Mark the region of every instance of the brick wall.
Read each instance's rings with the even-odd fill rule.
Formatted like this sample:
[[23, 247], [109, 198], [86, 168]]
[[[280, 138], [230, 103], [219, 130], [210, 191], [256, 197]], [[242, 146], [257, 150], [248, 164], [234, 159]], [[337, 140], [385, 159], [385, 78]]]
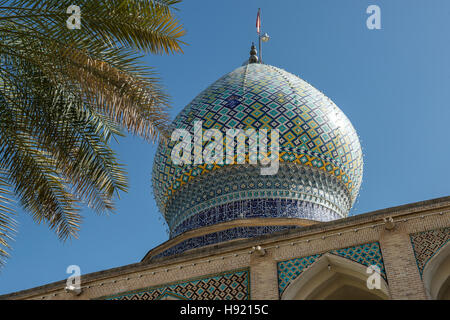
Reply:
[[[413, 233], [442, 228], [450, 226], [450, 197], [381, 210], [336, 221], [307, 226], [299, 230], [291, 230], [255, 239], [237, 241], [194, 250], [177, 256], [156, 261], [144, 261], [136, 264], [94, 273], [82, 277], [83, 292], [78, 297], [64, 291], [65, 281], [55, 283], [7, 295], [1, 296], [2, 299], [92, 299], [147, 287], [160, 285], [243, 268], [250, 268], [250, 287], [252, 299], [278, 299], [277, 262], [294, 258], [307, 256], [332, 250], [376, 241], [380, 243], [388, 281], [391, 299], [427, 299], [422, 280], [419, 273], [409, 235]], [[395, 228], [388, 231], [382, 220], [387, 217], [394, 217]], [[254, 245], [260, 245], [267, 250], [263, 257], [251, 252]]]

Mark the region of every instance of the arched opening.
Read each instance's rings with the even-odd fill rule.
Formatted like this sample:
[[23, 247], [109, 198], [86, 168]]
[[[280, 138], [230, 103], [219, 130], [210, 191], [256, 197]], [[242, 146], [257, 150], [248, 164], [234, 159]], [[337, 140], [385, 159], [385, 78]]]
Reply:
[[386, 282], [381, 276], [380, 283], [380, 289], [369, 289], [367, 286], [367, 280], [370, 275], [366, 273], [367, 267], [342, 257], [330, 254], [326, 254], [307, 269], [287, 287], [282, 295], [281, 299], [286, 300], [378, 300], [389, 299], [389, 290]]
[[436, 253], [429, 261], [424, 268], [422, 277], [423, 277], [424, 284], [428, 294], [431, 299], [444, 300], [450, 300], [450, 241]]

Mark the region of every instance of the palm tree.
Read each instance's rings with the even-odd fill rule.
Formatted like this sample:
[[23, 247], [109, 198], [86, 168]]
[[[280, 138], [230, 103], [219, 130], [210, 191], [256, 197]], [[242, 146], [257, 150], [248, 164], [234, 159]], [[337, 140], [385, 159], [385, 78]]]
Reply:
[[[183, 29], [174, 14], [174, 6], [181, 0], [0, 0], [0, 265], [5, 262], [15, 230], [14, 210], [15, 202], [33, 217], [35, 222], [47, 224], [62, 241], [77, 236], [81, 219], [80, 208], [84, 204], [100, 213], [114, 210], [114, 198], [127, 189], [126, 173], [109, 144], [111, 139], [129, 132], [152, 142], [166, 134], [168, 121], [168, 97], [164, 92], [154, 69], [142, 66], [138, 53], [168, 54], [181, 52]], [[69, 28], [76, 20], [76, 11], [67, 10], [75, 1], [80, 10], [80, 29]]]

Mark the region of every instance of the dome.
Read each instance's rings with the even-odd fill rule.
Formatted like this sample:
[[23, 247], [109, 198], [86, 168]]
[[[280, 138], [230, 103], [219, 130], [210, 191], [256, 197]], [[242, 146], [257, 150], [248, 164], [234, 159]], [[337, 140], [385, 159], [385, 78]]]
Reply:
[[248, 63], [223, 76], [202, 92], [176, 117], [171, 126], [171, 130], [183, 129], [193, 134], [194, 123], [201, 121], [203, 130], [218, 129], [225, 135], [227, 129], [279, 130], [279, 169], [275, 175], [260, 175], [260, 164], [189, 164], [177, 165], [172, 162], [171, 155], [177, 141], [163, 141], [158, 147], [153, 166], [152, 181], [156, 202], [170, 229], [171, 238], [188, 231], [232, 221], [258, 219], [259, 223], [266, 220], [268, 226], [271, 218], [295, 218], [314, 221], [329, 221], [346, 217], [356, 198], [362, 181], [363, 167], [362, 151], [356, 131], [346, 116], [329, 98], [299, 77], [274, 66], [258, 63]]

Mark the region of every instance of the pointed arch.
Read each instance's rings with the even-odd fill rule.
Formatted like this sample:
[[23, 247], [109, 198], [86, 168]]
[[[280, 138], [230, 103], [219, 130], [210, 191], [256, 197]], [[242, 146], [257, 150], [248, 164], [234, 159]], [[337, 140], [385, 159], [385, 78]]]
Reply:
[[171, 292], [166, 290], [155, 300], [188, 300], [187, 298], [182, 295]]
[[450, 300], [450, 242], [447, 242], [444, 246], [440, 248], [426, 264], [423, 270], [422, 278], [427, 292], [431, 299], [446, 300]]
[[299, 276], [288, 285], [281, 296], [281, 300], [329, 299], [389, 299], [390, 297], [388, 285], [384, 279], [380, 276], [381, 288], [372, 290], [368, 289], [366, 284], [369, 274], [366, 273], [367, 267], [359, 263], [355, 262], [343, 257], [328, 253], [323, 255], [312, 264]]

